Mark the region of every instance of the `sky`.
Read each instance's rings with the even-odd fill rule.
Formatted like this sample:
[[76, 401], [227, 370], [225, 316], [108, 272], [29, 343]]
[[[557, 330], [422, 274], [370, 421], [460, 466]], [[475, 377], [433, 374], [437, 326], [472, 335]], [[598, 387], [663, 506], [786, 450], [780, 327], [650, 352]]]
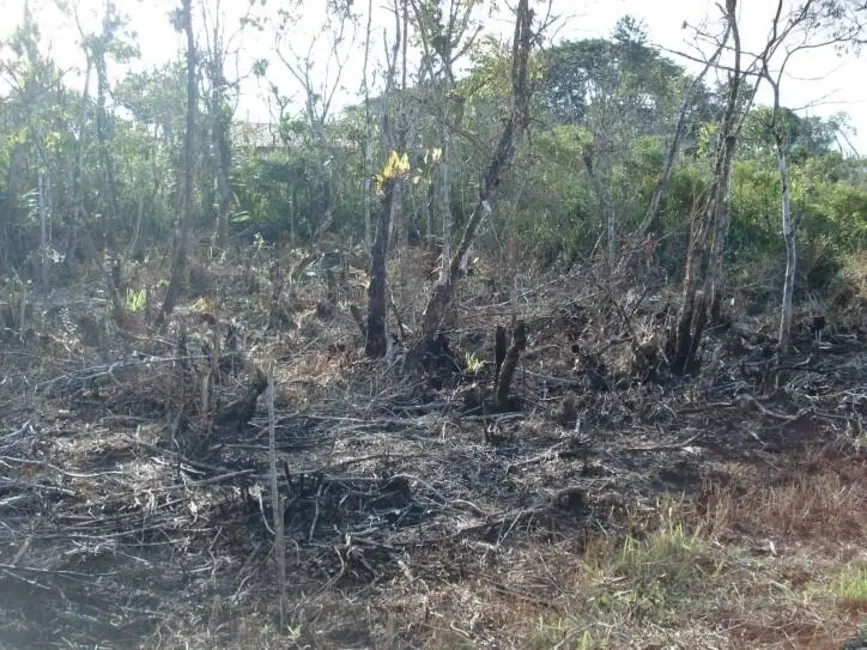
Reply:
[[[682, 29], [684, 23], [718, 29], [720, 12], [714, 0], [669, 0], [665, 3], [648, 0], [552, 0], [553, 15], [559, 16], [554, 37], [573, 39], [609, 36], [617, 20], [628, 13], [643, 23], [651, 42], [664, 50], [668, 56], [694, 73], [701, 67], [674, 53], [700, 54], [692, 29]], [[237, 53], [230, 61], [229, 70], [245, 75], [237, 115], [241, 120], [268, 121], [274, 109], [264, 85], [248, 74], [255, 58], [270, 59], [268, 78], [279, 86], [282, 95], [301, 100], [300, 87], [273, 52], [278, 48], [290, 62], [294, 54], [312, 53], [316, 78], [323, 90], [332, 86], [336, 75], [333, 60], [329, 63], [329, 40], [322, 28], [322, 0], [305, 0], [302, 11], [296, 12], [296, 24], [276, 36], [272, 29], [261, 33], [248, 30], [231, 41]], [[829, 47], [795, 55], [789, 62], [781, 87], [782, 103], [807, 115], [827, 116], [840, 112], [848, 112], [853, 132], [848, 134], [848, 142], [859, 154], [867, 153], [867, 81], [867, 51], [861, 58], [851, 55], [840, 57]], [[122, 13], [128, 14], [143, 56], [132, 64], [133, 69], [147, 69], [176, 57], [183, 49], [182, 37], [172, 29], [168, 15], [176, 0], [115, 0]], [[57, 10], [54, 0], [30, 0], [34, 12], [38, 17], [45, 45], [49, 45], [63, 68], [71, 68], [68, 78], [71, 84], [82, 83], [75, 70], [85, 67], [77, 27]], [[353, 39], [349, 33], [340, 49], [345, 63], [333, 110], [344, 103], [358, 101], [363, 68], [364, 36], [360, 29]], [[739, 20], [745, 52], [759, 50], [767, 35], [775, 0], [741, 0]], [[372, 60], [383, 61], [386, 46], [382, 30], [391, 33], [393, 22], [383, 0], [374, 0]], [[201, 27], [203, 2], [211, 7], [221, 2], [220, 13], [231, 34], [247, 4], [247, 0], [193, 0], [199, 10], [193, 18]], [[98, 32], [104, 0], [77, 0], [83, 29]], [[0, 0], [6, 19], [0, 27], [0, 38], [5, 38], [20, 21], [25, 0]], [[509, 37], [513, 29], [508, 12], [502, 11], [485, 20], [485, 30]], [[272, 12], [287, 1], [266, 0], [261, 12]], [[109, 71], [116, 80], [126, 71], [116, 64]], [[772, 97], [767, 90], [758, 96], [759, 103], [768, 103]], [[367, 2], [355, 0], [355, 9], [366, 13]]]

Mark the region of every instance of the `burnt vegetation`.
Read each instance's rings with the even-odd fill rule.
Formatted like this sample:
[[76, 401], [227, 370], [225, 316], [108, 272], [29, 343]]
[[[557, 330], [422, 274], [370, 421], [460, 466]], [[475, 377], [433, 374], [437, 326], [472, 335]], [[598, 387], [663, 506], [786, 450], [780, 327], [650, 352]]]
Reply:
[[[279, 88], [263, 58], [251, 67], [270, 89], [279, 116], [272, 125], [251, 124], [233, 112], [242, 78], [229, 79], [234, 35], [214, 3], [181, 0], [171, 17], [185, 47], [172, 62], [146, 73], [127, 70], [110, 89], [105, 62], [125, 66], [139, 47], [118, 2], [90, 26], [78, 2], [59, 8], [78, 29], [86, 87], [72, 84], [52, 56], [29, 5], [4, 47], [0, 76], [13, 82], [0, 98], [0, 425], [0, 647], [550, 648], [679, 647], [860, 648], [859, 617], [867, 608], [867, 569], [857, 551], [867, 534], [867, 255], [867, 178], [860, 158], [843, 154], [845, 117], [804, 117], [780, 104], [776, 60], [797, 47], [857, 46], [865, 7], [848, 1], [781, 3], [763, 50], [741, 44], [736, 0], [710, 8], [716, 27], [693, 30], [705, 54], [695, 74], [659, 53], [635, 19], [623, 18], [609, 37], [548, 43], [554, 21], [543, 3], [517, 0], [503, 38], [485, 38], [486, 2], [396, 0], [382, 11], [384, 43], [354, 4], [329, 3], [323, 51], [332, 63], [330, 78], [284, 41], [293, 27], [291, 11], [244, 15], [241, 34], [278, 34], [274, 62], [290, 71], [291, 87]], [[338, 110], [332, 102], [350, 57], [365, 57], [362, 95]], [[776, 105], [755, 105], [756, 86], [774, 83]], [[471, 60], [464, 78], [452, 69]]]

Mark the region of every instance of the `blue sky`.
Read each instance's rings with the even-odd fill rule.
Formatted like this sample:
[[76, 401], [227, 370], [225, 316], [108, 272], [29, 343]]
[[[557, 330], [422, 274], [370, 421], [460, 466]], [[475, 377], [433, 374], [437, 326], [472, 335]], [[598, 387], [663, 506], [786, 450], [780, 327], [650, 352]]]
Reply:
[[[705, 22], [710, 28], [718, 25], [719, 11], [711, 0], [669, 0], [664, 3], [645, 0], [553, 0], [554, 13], [561, 16], [557, 32], [558, 38], [583, 38], [609, 35], [616, 21], [627, 13], [644, 22], [652, 42], [666, 49], [699, 54], [691, 32], [681, 28], [685, 20], [693, 26]], [[867, 152], [867, 56], [839, 58], [830, 48], [795, 56], [790, 62], [781, 87], [783, 104], [802, 109], [802, 114], [828, 115], [842, 111], [848, 112], [857, 135], [851, 135], [851, 142], [861, 154]], [[134, 64], [135, 68], [149, 67], [173, 58], [182, 46], [181, 38], [173, 32], [166, 15], [175, 2], [171, 0], [116, 0], [122, 11], [131, 16], [143, 54], [142, 59]], [[56, 9], [53, 0], [31, 0], [34, 11], [38, 13], [45, 40], [66, 67], [83, 67], [83, 58], [77, 44], [78, 32]], [[307, 0], [295, 26], [283, 34], [283, 49], [289, 42], [297, 52], [311, 51], [317, 61], [315, 71], [321, 74], [328, 52], [327, 37], [314, 38], [321, 28], [321, 0]], [[765, 39], [776, 0], [741, 0], [740, 24], [745, 51], [757, 51]], [[359, 31], [354, 42], [346, 40], [344, 54], [347, 60], [342, 79], [345, 89], [338, 93], [337, 102], [354, 101], [357, 97], [362, 70], [363, 36]], [[240, 69], [249, 69], [250, 62], [257, 57], [271, 57], [276, 42], [273, 33], [248, 33], [244, 35], [237, 62]], [[269, 107], [264, 93], [251, 78], [244, 86], [238, 116], [262, 122], [269, 118]], [[383, 59], [382, 30], [390, 28], [393, 23], [380, 0], [374, 2], [374, 31], [373, 56]], [[301, 95], [297, 86], [278, 60], [273, 60], [269, 75], [288, 96]], [[78, 0], [85, 28], [98, 30], [102, 0]], [[0, 0], [6, 16], [12, 18], [0, 26], [0, 35], [6, 35], [13, 28], [23, 6], [23, 0]], [[227, 24], [236, 24], [246, 0], [222, 0], [221, 12], [225, 15]], [[486, 20], [485, 29], [508, 36], [512, 28], [507, 15], [500, 14]], [[694, 71], [695, 65], [674, 55], [669, 56]], [[200, 6], [203, 1], [213, 7], [218, 0], [194, 0], [194, 6]], [[355, 0], [357, 10], [365, 10], [367, 2]], [[285, 3], [268, 0], [268, 10]], [[770, 101], [770, 95], [766, 92], [759, 95], [759, 101]], [[117, 77], [123, 71], [116, 66], [111, 75]]]

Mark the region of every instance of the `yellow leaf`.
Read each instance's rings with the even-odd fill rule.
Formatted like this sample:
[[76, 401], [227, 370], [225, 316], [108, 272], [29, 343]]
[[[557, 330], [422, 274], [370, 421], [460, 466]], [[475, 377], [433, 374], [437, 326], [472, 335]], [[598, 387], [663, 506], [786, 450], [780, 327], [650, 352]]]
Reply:
[[431, 151], [431, 158], [434, 163], [438, 163], [442, 157], [442, 148], [433, 148]]
[[406, 176], [410, 169], [408, 155], [399, 156], [396, 151], [392, 151], [384, 168], [382, 173], [379, 178], [381, 178], [380, 182], [391, 179]]

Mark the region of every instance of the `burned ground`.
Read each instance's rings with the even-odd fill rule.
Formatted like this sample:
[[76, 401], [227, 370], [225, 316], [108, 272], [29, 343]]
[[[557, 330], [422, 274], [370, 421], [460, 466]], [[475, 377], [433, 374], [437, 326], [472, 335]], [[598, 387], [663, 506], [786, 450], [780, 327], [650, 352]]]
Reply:
[[[86, 347], [74, 324], [61, 333], [47, 317], [4, 341], [0, 459], [0, 639], [4, 647], [574, 647], [590, 638], [576, 623], [577, 564], [592, 565], [605, 539], [616, 545], [622, 563], [632, 543], [654, 545], [660, 520], [677, 504], [685, 526], [713, 528], [712, 543], [778, 554], [808, 539], [839, 552], [863, 539], [867, 523], [867, 463], [862, 425], [867, 408], [867, 348], [862, 330], [834, 331], [818, 344], [805, 326], [795, 357], [771, 369], [772, 324], [757, 319], [710, 333], [701, 376], [677, 379], [664, 371], [665, 290], [613, 299], [593, 291], [575, 292], [575, 276], [541, 280], [523, 294], [518, 316], [528, 324], [529, 339], [512, 387], [521, 409], [467, 408], [469, 387], [487, 395], [496, 324], [510, 326], [510, 305], [481, 306], [468, 279], [456, 328], [418, 363], [408, 342], [382, 363], [361, 358], [361, 339], [348, 309], [320, 310], [325, 282], [293, 287], [287, 328], [268, 328], [267, 300], [224, 292], [214, 319], [201, 318], [202, 302], [185, 307], [168, 333], [130, 335], [114, 325], [102, 349]], [[248, 421], [212, 424], [202, 398], [202, 379], [211, 367], [213, 325], [231, 321], [245, 332], [242, 367], [220, 372], [218, 408], [244, 395], [259, 368], [275, 367], [274, 421], [286, 531], [291, 633], [275, 631], [276, 591], [269, 486], [267, 392]], [[732, 604], [690, 615], [708, 624], [691, 632], [679, 621], [652, 620], [660, 630], [680, 630], [678, 640], [647, 628], [645, 647], [837, 647], [855, 632], [863, 600], [819, 618], [741, 621]], [[244, 286], [249, 270], [222, 269], [222, 286]], [[813, 580], [809, 571], [790, 568], [778, 581], [796, 586]], [[692, 569], [721, 565], [708, 544], [707, 554], [689, 558]], [[641, 627], [641, 599], [623, 630]], [[604, 641], [577, 647], [621, 647], [614, 632]], [[573, 400], [574, 417], [561, 418], [565, 399]], [[677, 581], [672, 569], [647, 583]], [[608, 597], [596, 584], [595, 603]], [[517, 622], [538, 621], [535, 631]]]

